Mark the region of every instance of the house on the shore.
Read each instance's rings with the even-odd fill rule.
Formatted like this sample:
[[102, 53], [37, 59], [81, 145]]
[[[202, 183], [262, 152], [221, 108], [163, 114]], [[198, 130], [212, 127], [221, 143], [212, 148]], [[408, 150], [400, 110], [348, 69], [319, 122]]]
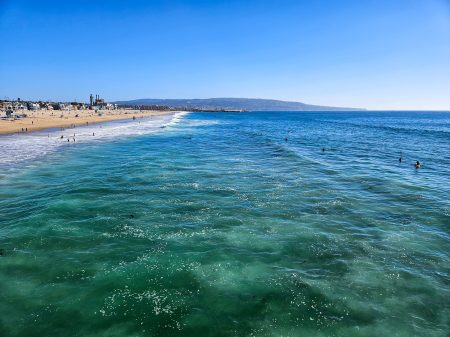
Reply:
[[23, 111], [28, 110], [27, 106], [24, 104], [20, 102], [14, 102], [12, 105], [12, 110], [17, 111]]
[[31, 102], [27, 102], [27, 109], [31, 111], [35, 111], [40, 109], [40, 105], [37, 103]]
[[72, 110], [72, 106], [70, 104], [62, 103], [56, 103], [54, 106], [54, 110], [68, 111]]
[[72, 102], [70, 103], [71, 107], [71, 110], [84, 110], [86, 109], [86, 105], [84, 103]]
[[3, 100], [1, 101], [0, 102], [0, 111], [6, 111], [7, 107], [12, 104], [11, 103], [10, 101]]

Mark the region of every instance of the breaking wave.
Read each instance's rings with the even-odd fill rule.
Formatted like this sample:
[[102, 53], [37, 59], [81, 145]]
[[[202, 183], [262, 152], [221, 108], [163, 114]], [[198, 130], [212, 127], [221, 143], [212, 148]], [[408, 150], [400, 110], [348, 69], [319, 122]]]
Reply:
[[109, 141], [119, 138], [137, 136], [147, 134], [163, 132], [166, 126], [173, 126], [180, 122], [188, 112], [181, 112], [172, 114], [148, 117], [134, 120], [121, 120], [63, 129], [50, 129], [24, 134], [16, 134], [0, 136], [0, 166], [15, 164], [32, 160], [42, 157], [57, 150], [62, 147], [71, 146], [75, 146], [79, 144], [105, 141]]

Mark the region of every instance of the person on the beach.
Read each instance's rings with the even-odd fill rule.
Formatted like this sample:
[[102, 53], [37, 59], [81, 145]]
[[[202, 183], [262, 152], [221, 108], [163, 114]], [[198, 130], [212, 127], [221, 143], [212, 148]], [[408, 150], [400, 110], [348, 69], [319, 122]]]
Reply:
[[421, 165], [419, 161], [416, 161], [415, 166], [416, 169], [418, 169], [422, 166]]

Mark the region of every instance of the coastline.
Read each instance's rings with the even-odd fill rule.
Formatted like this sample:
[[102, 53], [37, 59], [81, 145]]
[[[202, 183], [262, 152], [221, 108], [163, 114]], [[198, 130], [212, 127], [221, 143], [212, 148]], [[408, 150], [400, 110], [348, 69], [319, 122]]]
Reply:
[[156, 111], [124, 110], [102, 110], [100, 115], [92, 110], [78, 110], [66, 111], [54, 110], [56, 111], [46, 110], [26, 111], [28, 117], [20, 119], [4, 119], [0, 120], [0, 136], [5, 135], [19, 133], [24, 133], [54, 128], [66, 128], [76, 126], [82, 126], [117, 120], [124, 120], [136, 118], [140, 118], [163, 115], [176, 113], [176, 111]]

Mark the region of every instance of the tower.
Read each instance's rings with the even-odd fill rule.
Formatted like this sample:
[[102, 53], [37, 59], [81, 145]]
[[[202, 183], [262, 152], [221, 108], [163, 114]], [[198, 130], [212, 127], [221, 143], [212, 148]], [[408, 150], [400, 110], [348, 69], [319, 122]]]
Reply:
[[90, 106], [93, 106], [93, 96], [94, 95], [90, 94]]

